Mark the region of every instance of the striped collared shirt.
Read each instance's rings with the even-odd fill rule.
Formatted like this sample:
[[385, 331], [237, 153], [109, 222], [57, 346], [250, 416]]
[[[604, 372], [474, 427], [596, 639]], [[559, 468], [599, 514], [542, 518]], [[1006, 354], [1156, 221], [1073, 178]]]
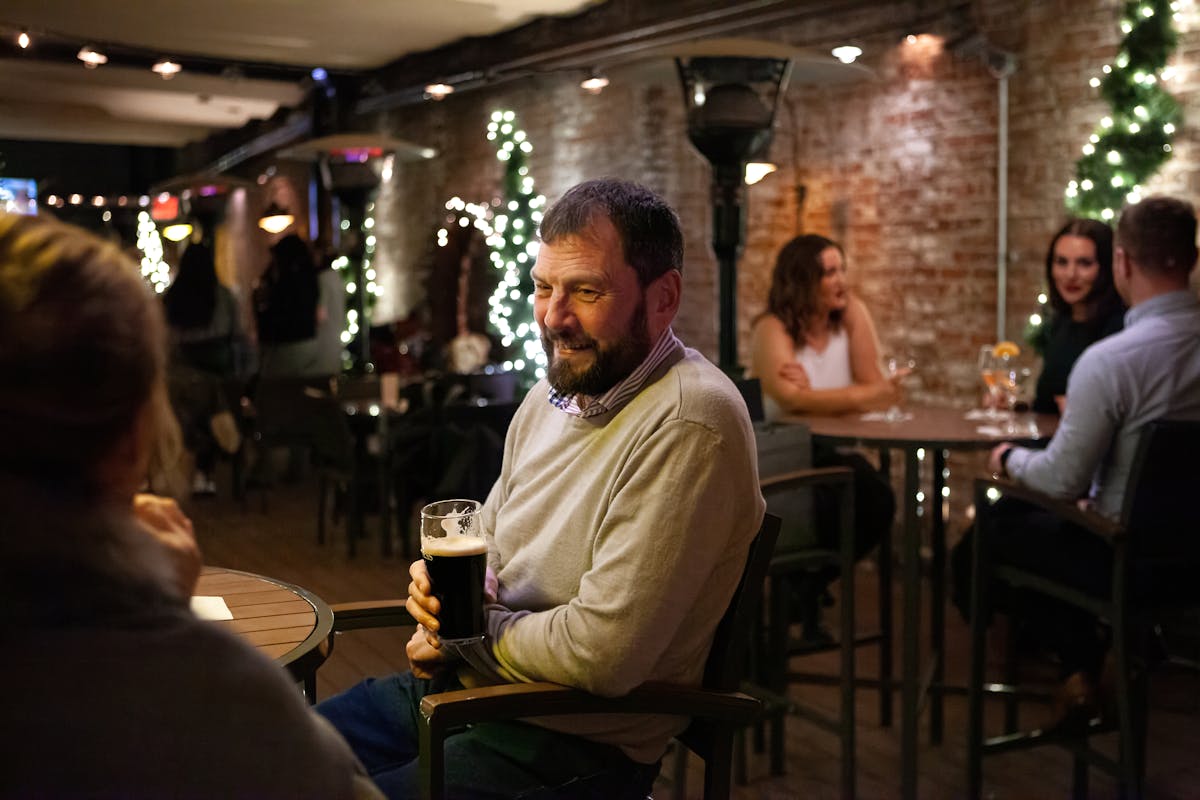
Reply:
[[622, 405], [642, 390], [648, 378], [675, 349], [683, 346], [669, 326], [662, 334], [646, 358], [629, 375], [603, 394], [595, 397], [584, 395], [563, 395], [551, 388], [548, 393], [548, 401], [557, 408], [571, 415], [587, 418], [605, 413]]

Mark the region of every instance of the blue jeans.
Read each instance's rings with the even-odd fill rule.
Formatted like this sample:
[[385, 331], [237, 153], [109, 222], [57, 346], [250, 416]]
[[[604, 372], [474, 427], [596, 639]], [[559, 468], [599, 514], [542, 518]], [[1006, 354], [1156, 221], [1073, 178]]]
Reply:
[[[471, 800], [583, 798], [614, 800], [621, 798], [647, 798], [660, 765], [635, 763], [618, 748], [519, 722], [476, 724], [448, 737], [445, 744], [446, 796]], [[407, 672], [365, 681], [317, 705], [315, 710], [327, 718], [343, 735], [380, 789], [392, 800], [419, 797], [418, 738], [419, 705], [427, 693], [462, 688], [457, 684], [435, 687]]]

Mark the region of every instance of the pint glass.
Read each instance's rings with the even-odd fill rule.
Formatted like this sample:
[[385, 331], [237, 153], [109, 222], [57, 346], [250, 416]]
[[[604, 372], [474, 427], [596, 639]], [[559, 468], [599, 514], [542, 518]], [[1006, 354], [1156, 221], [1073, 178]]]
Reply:
[[487, 547], [479, 522], [480, 502], [472, 500], [443, 500], [426, 505], [421, 511], [421, 549], [431, 581], [433, 594], [441, 603], [438, 636], [445, 641], [459, 643], [482, 639], [486, 630], [483, 606], [484, 581], [487, 562]]

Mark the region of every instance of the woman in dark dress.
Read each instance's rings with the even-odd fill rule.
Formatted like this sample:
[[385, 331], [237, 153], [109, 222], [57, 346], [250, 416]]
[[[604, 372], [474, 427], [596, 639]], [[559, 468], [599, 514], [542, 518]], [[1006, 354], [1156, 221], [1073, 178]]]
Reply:
[[1043, 368], [1038, 380], [1033, 408], [1035, 412], [1059, 414], [1066, 394], [1067, 382], [1072, 367], [1084, 350], [1096, 341], [1122, 329], [1125, 308], [1114, 287], [1112, 273], [1113, 236], [1108, 224], [1090, 219], [1071, 219], [1053, 238], [1046, 256], [1046, 279], [1052, 315], [1046, 323]]

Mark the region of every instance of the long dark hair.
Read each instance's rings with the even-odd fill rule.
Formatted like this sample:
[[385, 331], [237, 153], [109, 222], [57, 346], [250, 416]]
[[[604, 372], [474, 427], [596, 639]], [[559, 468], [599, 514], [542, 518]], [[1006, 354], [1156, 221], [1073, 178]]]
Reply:
[[1098, 220], [1072, 218], [1054, 236], [1048, 248], [1045, 263], [1045, 278], [1048, 288], [1049, 303], [1054, 312], [1053, 325], [1072, 318], [1071, 308], [1059, 292], [1053, 277], [1053, 267], [1055, 248], [1062, 237], [1070, 235], [1089, 239], [1093, 243], [1099, 268], [1097, 276], [1087, 297], [1083, 300], [1089, 311], [1087, 322], [1089, 326], [1099, 327], [1112, 314], [1122, 307], [1122, 301], [1114, 286], [1112, 265], [1113, 251], [1113, 232], [1107, 224]]
[[[827, 237], [815, 234], [805, 234], [792, 239], [780, 251], [777, 257], [767, 301], [767, 313], [773, 314], [780, 319], [798, 347], [804, 343], [806, 332], [817, 314], [821, 281], [824, 269], [820, 257], [822, 252], [831, 247], [844, 254], [840, 245]], [[829, 323], [835, 331], [840, 325], [843, 311], [837, 310], [830, 314]]]
[[216, 304], [217, 280], [212, 249], [206, 244], [197, 242], [189, 245], [181, 257], [177, 276], [164, 295], [164, 303], [167, 321], [171, 327], [185, 329], [205, 326], [211, 323]]

